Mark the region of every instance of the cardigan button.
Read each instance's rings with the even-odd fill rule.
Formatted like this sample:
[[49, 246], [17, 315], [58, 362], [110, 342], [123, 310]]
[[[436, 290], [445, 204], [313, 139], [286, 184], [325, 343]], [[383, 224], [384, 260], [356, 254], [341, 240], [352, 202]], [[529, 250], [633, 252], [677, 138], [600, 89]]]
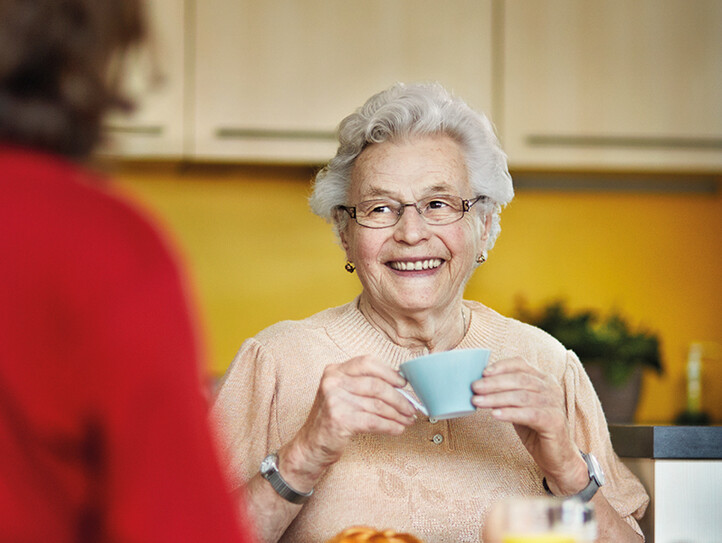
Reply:
[[430, 417], [429, 420], [430, 423], [433, 424], [437, 423], [438, 421], [438, 419], [434, 417]]
[[437, 445], [442, 443], [444, 439], [442, 435], [440, 434], [435, 434], [432, 439], [433, 442]]

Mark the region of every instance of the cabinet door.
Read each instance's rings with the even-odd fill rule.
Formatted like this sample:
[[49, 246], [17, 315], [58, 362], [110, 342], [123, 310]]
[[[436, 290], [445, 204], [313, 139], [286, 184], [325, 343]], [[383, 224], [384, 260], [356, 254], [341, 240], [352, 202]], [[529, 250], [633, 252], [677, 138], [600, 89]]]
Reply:
[[106, 120], [105, 129], [108, 141], [103, 151], [106, 155], [139, 158], [149, 157], [158, 158], [181, 158], [184, 151], [184, 48], [185, 0], [147, 0], [150, 38], [146, 46], [129, 57], [125, 83], [130, 95], [134, 97], [137, 107], [130, 115], [113, 114]]
[[719, 170], [722, 165], [722, 2], [714, 0], [528, 0], [521, 2], [511, 1], [504, 2], [504, 83], [502, 125], [503, 141], [513, 166], [530, 168], [545, 167], [569, 167], [635, 169]]
[[398, 81], [408, 82], [437, 80], [464, 98], [473, 107], [489, 112], [491, 101], [491, 0], [366, 0], [359, 2], [332, 0], [205, 0], [196, 3], [195, 96], [195, 156], [204, 159], [232, 159], [308, 163], [326, 162], [336, 151], [335, 128], [340, 120], [362, 104], [368, 97]]

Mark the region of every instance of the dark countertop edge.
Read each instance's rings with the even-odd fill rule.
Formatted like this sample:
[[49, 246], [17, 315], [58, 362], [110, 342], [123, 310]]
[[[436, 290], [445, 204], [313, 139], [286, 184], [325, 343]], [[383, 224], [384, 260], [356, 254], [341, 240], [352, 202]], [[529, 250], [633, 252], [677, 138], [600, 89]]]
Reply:
[[722, 426], [659, 426], [619, 425], [611, 424], [609, 428], [612, 444], [617, 455], [623, 458], [681, 459], [722, 459]]

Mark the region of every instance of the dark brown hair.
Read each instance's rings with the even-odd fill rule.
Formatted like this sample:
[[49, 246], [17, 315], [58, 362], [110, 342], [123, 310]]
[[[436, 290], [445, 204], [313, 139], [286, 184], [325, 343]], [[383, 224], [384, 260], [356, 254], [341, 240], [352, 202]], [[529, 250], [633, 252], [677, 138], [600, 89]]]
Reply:
[[99, 142], [102, 118], [113, 108], [129, 108], [131, 103], [122, 96], [119, 86], [122, 61], [129, 48], [142, 42], [146, 32], [142, 0], [0, 0], [0, 141], [34, 147], [74, 157], [86, 157]]

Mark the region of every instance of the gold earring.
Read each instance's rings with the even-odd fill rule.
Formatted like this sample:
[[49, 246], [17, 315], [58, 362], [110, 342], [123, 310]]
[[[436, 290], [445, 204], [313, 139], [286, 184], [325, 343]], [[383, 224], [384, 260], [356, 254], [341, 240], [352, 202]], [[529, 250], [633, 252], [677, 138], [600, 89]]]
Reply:
[[477, 257], [476, 261], [478, 264], [482, 264], [487, 260], [487, 256], [486, 251], [484, 251]]
[[354, 264], [351, 261], [347, 260], [345, 266], [344, 266], [347, 272], [349, 273], [353, 273], [356, 268]]

